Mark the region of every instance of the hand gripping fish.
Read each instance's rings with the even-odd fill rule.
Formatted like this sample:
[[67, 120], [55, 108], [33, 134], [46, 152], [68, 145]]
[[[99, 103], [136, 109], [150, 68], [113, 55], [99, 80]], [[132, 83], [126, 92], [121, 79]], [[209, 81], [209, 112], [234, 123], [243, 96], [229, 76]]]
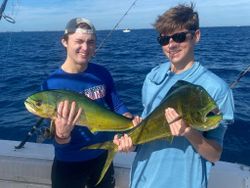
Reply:
[[57, 116], [57, 106], [61, 101], [68, 100], [71, 104], [71, 102], [75, 101], [78, 108], [82, 108], [83, 109], [78, 122], [77, 121], [77, 125], [83, 126], [87, 126], [91, 132], [104, 131], [125, 131], [133, 128], [133, 124], [131, 119], [125, 117], [119, 114], [117, 114], [106, 108], [100, 105], [83, 95], [72, 91], [64, 90], [49, 90], [38, 92], [30, 96], [25, 100], [24, 104], [28, 111], [40, 117], [55, 120]]
[[[173, 138], [171, 134], [170, 128], [165, 118], [165, 110], [167, 107], [171, 107], [175, 109], [178, 113], [185, 121], [188, 125], [197, 130], [204, 131], [210, 130], [216, 128], [219, 124], [222, 119], [222, 115], [220, 114], [217, 106], [215, 102], [205, 89], [200, 86], [192, 84], [188, 82], [184, 81], [178, 81], [170, 90], [159, 106], [155, 108], [153, 112], [148, 116], [138, 125], [126, 133], [130, 136], [134, 145], [142, 144], [158, 139], [165, 139], [171, 142]], [[108, 150], [108, 154], [107, 159], [97, 184], [102, 180], [115, 155], [118, 150], [117, 145], [114, 144], [113, 141], [107, 141], [107, 142], [96, 144], [82, 148], [83, 149], [103, 149]]]

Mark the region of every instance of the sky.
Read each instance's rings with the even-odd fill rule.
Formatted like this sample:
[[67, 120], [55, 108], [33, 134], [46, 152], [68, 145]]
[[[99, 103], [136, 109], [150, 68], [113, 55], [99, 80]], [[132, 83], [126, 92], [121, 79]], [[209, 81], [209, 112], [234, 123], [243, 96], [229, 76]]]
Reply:
[[[0, 21], [0, 32], [11, 31], [62, 31], [69, 19], [76, 17], [84, 17], [90, 19], [95, 26], [97, 30], [113, 29], [135, 0], [8, 0], [8, 2], [4, 14], [15, 19], [16, 23], [12, 24], [2, 18]], [[250, 25], [250, 0], [192, 0], [196, 5], [196, 9], [199, 13], [200, 23], [200, 27], [223, 26], [243, 26]], [[128, 28], [133, 29], [148, 28], [152, 28], [152, 25], [158, 16], [163, 13], [168, 9], [180, 3], [188, 3], [191, 1], [175, 0], [136, 0], [136, 3], [115, 29], [121, 29]], [[4, 0], [0, 0], [1, 5]]]

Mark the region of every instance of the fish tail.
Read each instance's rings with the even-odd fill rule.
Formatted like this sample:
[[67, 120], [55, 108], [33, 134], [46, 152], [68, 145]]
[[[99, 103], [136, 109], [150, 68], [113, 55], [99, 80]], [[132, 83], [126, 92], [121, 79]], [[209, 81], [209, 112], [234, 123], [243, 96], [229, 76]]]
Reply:
[[[172, 144], [174, 137], [171, 133], [170, 134], [170, 135], [166, 137], [166, 140], [171, 144]], [[169, 128], [169, 132], [171, 132], [170, 130], [169, 123], [166, 121], [164, 121], [164, 125], [168, 130]]]
[[106, 141], [108, 142], [100, 143], [96, 144], [85, 147], [80, 150], [87, 149], [101, 149], [108, 150], [107, 155], [106, 161], [103, 167], [101, 174], [97, 183], [95, 184], [98, 185], [100, 183], [110, 166], [117, 151], [117, 146], [112, 142], [114, 141]]
[[98, 181], [96, 184], [97, 185], [99, 184], [105, 175], [111, 164], [114, 158], [116, 153], [115, 150], [109, 150], [108, 153], [105, 164], [104, 165], [104, 166]]

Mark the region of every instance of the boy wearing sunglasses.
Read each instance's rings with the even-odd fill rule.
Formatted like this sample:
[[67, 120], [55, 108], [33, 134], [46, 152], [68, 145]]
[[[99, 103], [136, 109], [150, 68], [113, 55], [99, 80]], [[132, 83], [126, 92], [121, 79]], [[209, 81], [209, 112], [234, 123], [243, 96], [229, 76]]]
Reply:
[[[222, 152], [222, 145], [224, 134], [228, 124], [232, 122], [234, 117], [234, 106], [232, 93], [230, 89], [224, 81], [197, 62], [194, 56], [194, 51], [195, 45], [200, 41], [200, 35], [198, 13], [194, 11], [194, 7], [192, 3], [191, 5], [179, 5], [168, 10], [163, 15], [159, 16], [154, 25], [159, 34], [157, 39], [169, 61], [158, 66], [152, 69], [145, 79], [142, 90], [142, 99], [144, 110], [142, 114], [142, 119], [147, 116], [159, 105], [166, 94], [173, 85], [179, 80], [184, 80], [204, 87], [214, 99], [218, 105], [221, 113], [223, 114], [223, 120], [217, 129], [205, 132], [198, 131], [193, 129], [182, 120], [175, 110], [171, 108], [165, 109], [165, 114], [166, 120], [170, 125], [171, 132], [174, 137], [172, 144], [164, 140], [157, 140], [137, 146], [136, 151], [137, 153], [132, 166], [130, 188], [150, 188], [154, 187], [161, 188], [165, 187], [172, 188], [207, 188], [210, 169], [213, 163], [219, 160]], [[130, 151], [133, 147], [132, 139], [125, 134], [123, 137], [114, 139], [114, 143], [117, 144], [120, 151]]]

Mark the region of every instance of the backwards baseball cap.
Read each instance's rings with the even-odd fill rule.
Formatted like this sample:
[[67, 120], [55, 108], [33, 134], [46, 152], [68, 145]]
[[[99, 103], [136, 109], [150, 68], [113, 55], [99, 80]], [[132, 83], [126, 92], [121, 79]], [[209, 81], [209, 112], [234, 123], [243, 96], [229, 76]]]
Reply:
[[[67, 24], [65, 28], [65, 30], [64, 34], [79, 32], [84, 33], [95, 34], [96, 32], [94, 25], [87, 19], [83, 18], [74, 18], [70, 20]], [[82, 26], [84, 25], [86, 25], [90, 28], [82, 27], [81, 28], [81, 24]]]

